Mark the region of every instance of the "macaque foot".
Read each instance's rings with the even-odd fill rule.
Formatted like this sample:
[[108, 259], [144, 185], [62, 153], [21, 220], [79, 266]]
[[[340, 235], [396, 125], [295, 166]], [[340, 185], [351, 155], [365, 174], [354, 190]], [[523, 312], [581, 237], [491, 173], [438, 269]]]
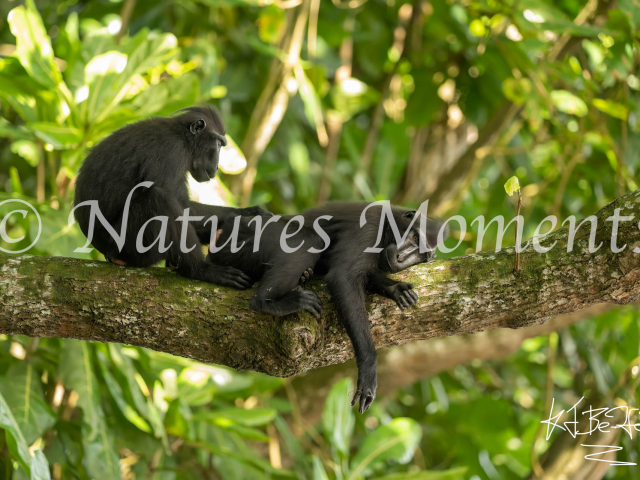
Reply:
[[221, 266], [213, 264], [204, 263], [204, 268], [193, 278], [218, 285], [232, 287], [238, 289], [247, 289], [251, 287], [253, 283], [250, 277], [241, 271], [232, 267]]
[[302, 273], [298, 283], [298, 286], [302, 287], [308, 283], [310, 279], [313, 274], [313, 270], [311, 267], [307, 269]]
[[395, 301], [400, 309], [402, 310], [416, 304], [418, 297], [417, 293], [413, 289], [413, 285], [409, 283], [400, 282], [387, 288], [387, 293], [389, 297]]
[[314, 293], [310, 291], [306, 290], [293, 290], [299, 292], [298, 296], [299, 308], [301, 310], [305, 310], [309, 312], [317, 318], [320, 318], [323, 308], [322, 304], [318, 296]]
[[376, 396], [377, 384], [377, 375], [374, 367], [372, 372], [363, 374], [359, 371], [357, 387], [353, 398], [351, 402], [351, 406], [354, 406], [359, 399], [360, 401], [358, 410], [361, 414], [368, 410]]
[[320, 318], [323, 308], [322, 304], [318, 296], [311, 291], [295, 288], [278, 299], [269, 299], [264, 297], [264, 285], [262, 285], [259, 290], [250, 301], [250, 306], [254, 309], [270, 315], [280, 316], [292, 314], [304, 310], [309, 312], [317, 318]]

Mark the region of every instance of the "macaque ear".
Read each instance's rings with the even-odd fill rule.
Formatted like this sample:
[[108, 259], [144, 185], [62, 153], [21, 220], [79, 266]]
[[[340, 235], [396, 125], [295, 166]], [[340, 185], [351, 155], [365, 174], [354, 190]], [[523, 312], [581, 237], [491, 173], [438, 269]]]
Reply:
[[204, 120], [200, 119], [190, 124], [190, 129], [191, 133], [195, 135], [201, 132], [206, 127], [206, 123]]
[[414, 210], [412, 211], [408, 211], [403, 213], [402, 217], [405, 218], [409, 218], [409, 219], [414, 217], [416, 213], [416, 211]]

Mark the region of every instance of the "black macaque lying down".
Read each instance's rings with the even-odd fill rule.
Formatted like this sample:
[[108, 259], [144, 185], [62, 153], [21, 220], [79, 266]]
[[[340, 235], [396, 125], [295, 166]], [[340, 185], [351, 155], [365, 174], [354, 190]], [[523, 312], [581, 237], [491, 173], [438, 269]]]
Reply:
[[[359, 412], [365, 412], [374, 400], [377, 387], [376, 361], [377, 357], [365, 306], [365, 289], [394, 300], [402, 311], [417, 302], [418, 297], [411, 284], [390, 279], [385, 272], [397, 272], [433, 258], [442, 222], [432, 218], [427, 219], [426, 228], [421, 229], [421, 216], [415, 212], [395, 207], [390, 209], [403, 241], [397, 242], [387, 216], [383, 216], [383, 206], [373, 204], [365, 213], [366, 223], [360, 227], [361, 214], [369, 204], [361, 203], [332, 203], [325, 206], [303, 212], [299, 221], [292, 220], [285, 232], [285, 228], [293, 216], [260, 217], [256, 219], [241, 217], [236, 219], [237, 242], [234, 246], [231, 223], [224, 223], [218, 232], [218, 238], [206, 259], [217, 265], [239, 269], [253, 281], [263, 280], [249, 304], [253, 309], [272, 315], [285, 315], [305, 310], [320, 318], [322, 303], [313, 292], [297, 288], [299, 284], [304, 284], [311, 273], [324, 275], [333, 301], [354, 348], [358, 371], [358, 382], [352, 405], [360, 399]], [[254, 245], [258, 219], [262, 230], [258, 245]], [[379, 253], [364, 252], [368, 247], [379, 247]]]

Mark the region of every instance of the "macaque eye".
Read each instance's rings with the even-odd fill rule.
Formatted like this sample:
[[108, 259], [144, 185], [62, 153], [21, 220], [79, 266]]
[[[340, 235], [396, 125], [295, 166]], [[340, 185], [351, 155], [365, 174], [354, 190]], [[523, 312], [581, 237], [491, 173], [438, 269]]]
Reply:
[[416, 235], [414, 235], [413, 238], [414, 241], [417, 245], [419, 238], [418, 240], [418, 236]]

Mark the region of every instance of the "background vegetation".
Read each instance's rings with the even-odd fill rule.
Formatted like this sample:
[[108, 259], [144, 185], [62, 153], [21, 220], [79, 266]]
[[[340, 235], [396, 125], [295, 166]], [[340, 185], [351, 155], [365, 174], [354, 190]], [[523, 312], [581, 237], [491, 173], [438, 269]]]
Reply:
[[[222, 112], [235, 146], [224, 156], [220, 178], [192, 191], [201, 201], [234, 204], [262, 204], [275, 213], [293, 213], [329, 200], [391, 200], [412, 207], [429, 198], [431, 213], [512, 218], [515, 205], [502, 186], [514, 174], [521, 179], [526, 238], [547, 214], [587, 216], [622, 194], [638, 188], [640, 8], [635, 0], [412, 0], [246, 0], [104, 0], [55, 2], [6, 0], [0, 4], [0, 200], [20, 198], [34, 205], [42, 216], [43, 232], [31, 254], [70, 256], [85, 240], [78, 228], [67, 226], [75, 177], [87, 149], [121, 125], [153, 115], [165, 115], [198, 102], [211, 102]], [[327, 399], [313, 400], [319, 377], [285, 380], [203, 364], [139, 348], [74, 341], [3, 336], [0, 343], [0, 474], [4, 478], [250, 479], [269, 478], [350, 479], [520, 479], [540, 470], [539, 456], [554, 446], [538, 430], [554, 397], [556, 413], [584, 397], [595, 406], [607, 400], [637, 406], [638, 308], [629, 306], [526, 341], [507, 359], [461, 364], [443, 372], [426, 364], [423, 379], [380, 397], [365, 416], [355, 415], [346, 403], [354, 385], [348, 378], [335, 383]], [[25, 237], [18, 244], [0, 240], [0, 247], [16, 250], [35, 239], [34, 221], [13, 214], [8, 222], [11, 238]], [[636, 463], [639, 445], [624, 433], [614, 438], [623, 448], [616, 459]], [[636, 466], [618, 466], [588, 478], [634, 478], [640, 475]], [[450, 257], [475, 251], [477, 237], [469, 232]], [[420, 370], [396, 357], [393, 368]], [[483, 249], [495, 247], [488, 233]], [[1, 217], [10, 207], [0, 204]]]

